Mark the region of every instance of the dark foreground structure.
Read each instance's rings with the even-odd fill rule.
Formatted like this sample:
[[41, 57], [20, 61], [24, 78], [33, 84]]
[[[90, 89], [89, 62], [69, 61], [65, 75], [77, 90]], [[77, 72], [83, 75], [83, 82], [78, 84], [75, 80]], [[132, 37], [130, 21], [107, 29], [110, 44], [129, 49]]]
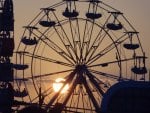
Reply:
[[150, 82], [139, 82], [129, 81], [127, 82], [122, 82], [118, 83], [111, 87], [105, 95], [103, 100], [102, 103], [102, 113], [150, 113]]

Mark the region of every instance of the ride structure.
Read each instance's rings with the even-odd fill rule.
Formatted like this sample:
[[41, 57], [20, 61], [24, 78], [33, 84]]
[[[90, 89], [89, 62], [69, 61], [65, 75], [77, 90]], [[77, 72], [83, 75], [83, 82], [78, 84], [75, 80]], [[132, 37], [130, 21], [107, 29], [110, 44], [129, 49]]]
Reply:
[[[147, 71], [145, 62], [146, 58], [145, 53], [142, 47], [138, 33], [121, 11], [118, 10], [100, 0], [64, 0], [51, 6], [41, 9], [40, 13], [27, 25], [23, 27], [25, 30], [16, 51], [16, 62], [13, 64], [9, 61], [13, 54], [14, 44], [14, 28], [13, 9], [12, 0], [6, 0], [1, 2], [1, 7], [0, 20], [1, 45], [0, 49], [1, 65], [5, 67], [7, 71], [3, 70], [1, 75], [9, 76], [7, 79], [1, 78], [1, 92], [2, 92], [9, 88], [14, 93], [9, 93], [12, 100], [9, 106], [16, 105], [14, 108], [16, 112], [25, 107], [33, 109], [37, 109], [37, 107], [44, 110], [49, 113], [70, 113], [74, 112], [79, 113], [101, 113], [101, 103], [103, 96], [110, 87], [115, 84], [124, 81], [146, 81], [147, 79], [146, 75]], [[59, 91], [54, 91], [53, 86], [56, 78], [63, 78]], [[70, 87], [63, 93], [62, 92], [66, 86]], [[11, 86], [13, 81], [14, 87]]]
[[[89, 0], [85, 1], [79, 0], [65, 0], [61, 2], [45, 8], [41, 8], [40, 13], [26, 26], [24, 26], [25, 30], [21, 39], [17, 52], [17, 65], [16, 69], [18, 74], [15, 74], [29, 80], [24, 82], [18, 87], [25, 87], [28, 91], [29, 95], [23, 98], [24, 101], [31, 103], [37, 103], [48, 112], [55, 112], [59, 113], [62, 112], [93, 113], [101, 113], [101, 102], [106, 91], [114, 84], [124, 81], [145, 81], [147, 70], [145, 64], [146, 57], [138, 35], [139, 34], [127, 19], [122, 12], [114, 8], [100, 0]], [[58, 78], [64, 78], [63, 85], [58, 93], [53, 90], [54, 80]], [[70, 88], [65, 93], [61, 93], [67, 84]], [[31, 85], [33, 90], [30, 93]]]
[[11, 62], [11, 57], [13, 56], [14, 44], [14, 19], [13, 8], [13, 4], [12, 0], [0, 0], [0, 112], [5, 113], [12, 113], [11, 108], [13, 104], [14, 99], [13, 90], [13, 83], [14, 79], [13, 70], [13, 64]]

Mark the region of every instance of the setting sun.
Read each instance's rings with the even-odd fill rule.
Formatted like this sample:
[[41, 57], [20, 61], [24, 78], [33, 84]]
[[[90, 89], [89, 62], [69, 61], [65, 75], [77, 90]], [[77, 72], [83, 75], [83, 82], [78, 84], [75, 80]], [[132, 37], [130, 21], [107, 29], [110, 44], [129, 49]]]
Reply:
[[[58, 92], [61, 88], [63, 86], [63, 82], [65, 82], [65, 79], [61, 78], [57, 78], [55, 81], [55, 83], [53, 83], [53, 88], [55, 92]], [[67, 92], [68, 88], [69, 90], [69, 85], [67, 83], [63, 89], [62, 89], [61, 93], [63, 93]]]

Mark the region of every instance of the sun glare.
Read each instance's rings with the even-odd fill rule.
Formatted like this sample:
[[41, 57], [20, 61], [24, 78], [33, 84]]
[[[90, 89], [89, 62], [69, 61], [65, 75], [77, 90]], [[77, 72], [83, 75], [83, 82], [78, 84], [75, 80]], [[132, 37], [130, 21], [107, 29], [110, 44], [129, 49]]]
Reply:
[[[60, 90], [63, 85], [63, 82], [65, 82], [65, 79], [61, 78], [57, 78], [55, 81], [55, 83], [53, 83], [53, 88], [55, 92], [61, 91]], [[69, 88], [69, 85], [67, 83], [62, 90], [61, 93], [66, 93]]]

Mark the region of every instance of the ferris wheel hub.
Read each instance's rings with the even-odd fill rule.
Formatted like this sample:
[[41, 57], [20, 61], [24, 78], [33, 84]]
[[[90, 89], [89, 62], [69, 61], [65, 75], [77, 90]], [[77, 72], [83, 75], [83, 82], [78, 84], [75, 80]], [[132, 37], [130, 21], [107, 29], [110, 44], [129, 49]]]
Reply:
[[87, 70], [87, 67], [84, 63], [83, 65], [77, 65], [76, 68], [77, 71], [83, 71]]

